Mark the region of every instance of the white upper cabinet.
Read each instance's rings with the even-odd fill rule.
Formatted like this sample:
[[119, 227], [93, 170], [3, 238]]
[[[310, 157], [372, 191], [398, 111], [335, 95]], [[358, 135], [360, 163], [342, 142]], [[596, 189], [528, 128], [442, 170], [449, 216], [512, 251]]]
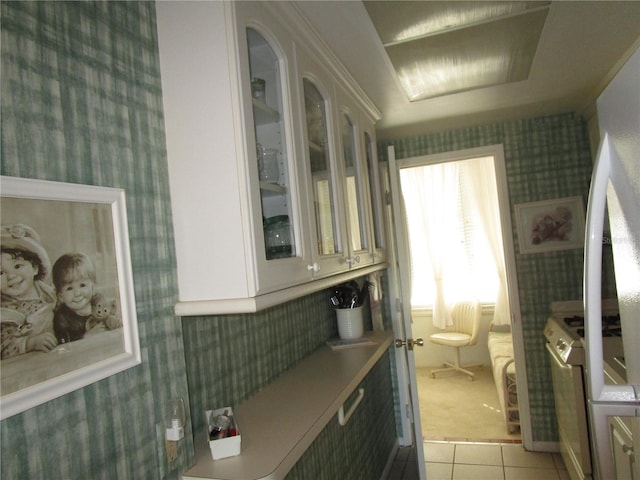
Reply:
[[384, 204], [386, 201], [387, 192], [384, 186], [384, 167], [378, 161], [373, 122], [369, 123], [365, 121], [363, 125], [363, 131], [364, 151], [367, 167], [372, 216], [372, 226], [373, 230], [371, 234], [373, 245], [374, 264], [386, 261], [387, 255], [387, 250], [384, 218]]
[[337, 121], [339, 126], [340, 135], [338, 139], [341, 159], [343, 201], [346, 212], [346, 219], [347, 245], [348, 249], [347, 262], [352, 268], [373, 264], [373, 249], [371, 241], [371, 207], [369, 199], [369, 187], [367, 179], [367, 168], [365, 162], [365, 153], [362, 132], [362, 122], [358, 111], [349, 97], [344, 94], [340, 88], [336, 88], [338, 103]]
[[297, 59], [298, 79], [298, 86], [303, 98], [301, 104], [304, 113], [303, 144], [306, 177], [305, 184], [307, 211], [311, 241], [310, 246], [314, 278], [321, 278], [344, 271], [348, 268], [346, 260], [345, 221], [344, 207], [340, 195], [340, 177], [337, 160], [333, 89], [333, 80], [315, 60], [313, 56], [305, 52], [298, 51]]
[[182, 316], [256, 311], [383, 267], [383, 257], [374, 256], [378, 247], [370, 197], [372, 161], [376, 162], [374, 125], [379, 113], [291, 2], [158, 2], [156, 6], [170, 187], [176, 249], [179, 296], [176, 313]]
[[293, 43], [277, 18], [266, 9], [247, 2], [238, 2], [234, 8], [237, 40], [237, 55], [240, 69], [239, 82], [242, 86], [243, 123], [244, 143], [248, 149], [244, 160], [251, 166], [247, 180], [249, 187], [245, 195], [251, 198], [250, 215], [253, 242], [252, 253], [254, 257], [248, 296], [253, 297], [310, 281], [312, 276], [308, 266], [311, 262], [307, 246], [308, 238], [304, 205], [299, 188], [301, 179], [297, 163], [301, 155], [297, 139], [299, 135], [300, 114], [292, 87], [295, 83]]

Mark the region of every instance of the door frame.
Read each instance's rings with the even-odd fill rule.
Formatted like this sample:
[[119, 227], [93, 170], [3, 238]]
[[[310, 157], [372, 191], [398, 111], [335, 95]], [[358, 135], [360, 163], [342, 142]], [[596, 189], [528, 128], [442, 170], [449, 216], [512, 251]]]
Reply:
[[[407, 266], [409, 261], [406, 225], [403, 220], [399, 173], [395, 159], [395, 151], [393, 146], [388, 146], [390, 192], [387, 211], [389, 217], [386, 223], [389, 235], [389, 262], [390, 292], [393, 330], [396, 340], [404, 342], [408, 339], [413, 339], [411, 329], [410, 280]], [[401, 415], [402, 434], [399, 440], [400, 445], [412, 445], [415, 450], [419, 480], [426, 480], [426, 467], [419, 404], [415, 363], [415, 356], [412, 349], [405, 347], [400, 349], [396, 343], [396, 365]]]
[[[527, 450], [534, 450], [526, 364], [524, 339], [518, 287], [510, 203], [503, 146], [498, 144], [487, 146], [428, 155], [396, 159], [394, 145], [388, 146], [388, 154], [391, 184], [391, 193], [392, 203], [400, 200], [399, 169], [414, 166], [464, 160], [472, 158], [493, 156], [494, 164], [504, 252], [507, 289], [511, 314], [511, 328], [513, 336], [516, 373], [518, 380], [518, 399], [522, 445]], [[410, 400], [406, 405], [418, 405], [418, 398], [413, 398], [411, 384], [408, 388], [406, 394], [410, 395], [410, 399], [403, 398], [402, 382], [407, 379], [415, 381], [415, 371], [411, 374], [409, 368], [411, 364], [405, 355], [396, 355], [397, 360], [396, 365], [400, 391], [399, 398], [401, 402]], [[412, 338], [410, 316], [401, 327], [394, 322], [394, 331], [397, 338]], [[392, 267], [396, 265], [400, 272], [409, 270], [402, 266], [403, 248], [392, 252], [393, 258]], [[398, 238], [406, 234], [404, 224], [401, 228], [395, 228], [393, 233], [399, 245], [406, 243], [406, 238]], [[413, 423], [420, 422], [419, 408], [413, 408]], [[392, 302], [402, 304], [402, 290], [397, 298], [392, 297]], [[407, 421], [402, 420], [403, 429], [410, 428]], [[400, 273], [400, 289], [406, 288], [402, 282], [402, 273]], [[407, 441], [406, 429], [400, 438]], [[410, 302], [407, 294], [405, 303]], [[394, 219], [396, 224], [400, 222]]]

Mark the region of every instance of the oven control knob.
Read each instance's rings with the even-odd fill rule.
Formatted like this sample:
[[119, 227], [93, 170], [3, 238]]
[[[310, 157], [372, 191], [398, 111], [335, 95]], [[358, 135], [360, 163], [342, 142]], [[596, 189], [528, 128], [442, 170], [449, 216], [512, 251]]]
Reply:
[[567, 343], [560, 339], [558, 339], [556, 343], [556, 347], [560, 352], [564, 351], [567, 347]]

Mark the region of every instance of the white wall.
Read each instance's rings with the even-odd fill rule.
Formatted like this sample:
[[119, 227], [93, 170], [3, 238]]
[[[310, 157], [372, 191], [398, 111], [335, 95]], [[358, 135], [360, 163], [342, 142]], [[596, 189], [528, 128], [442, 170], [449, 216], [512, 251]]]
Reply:
[[[454, 357], [454, 352], [453, 348], [434, 344], [429, 341], [430, 335], [443, 331], [434, 326], [432, 320], [431, 310], [412, 312], [412, 338], [423, 338], [425, 343], [423, 347], [416, 347], [414, 350], [416, 367], [430, 367], [441, 366], [445, 360], [453, 363]], [[475, 346], [461, 348], [460, 355], [462, 364], [482, 364], [486, 366], [490, 366], [490, 358], [487, 345], [489, 326], [493, 316], [493, 307], [484, 307], [482, 312], [480, 332]]]

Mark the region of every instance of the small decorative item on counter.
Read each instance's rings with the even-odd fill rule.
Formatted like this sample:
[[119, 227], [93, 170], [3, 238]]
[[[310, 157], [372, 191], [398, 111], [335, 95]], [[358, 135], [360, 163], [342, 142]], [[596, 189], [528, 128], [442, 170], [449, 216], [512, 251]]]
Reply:
[[251, 84], [252, 96], [260, 101], [265, 102], [266, 100], [266, 83], [264, 79], [254, 77], [251, 80]]
[[206, 411], [208, 434], [208, 440], [213, 460], [216, 460], [237, 455], [241, 453], [241, 437], [240, 432], [236, 423], [233, 411], [230, 407], [225, 407], [220, 409]]

